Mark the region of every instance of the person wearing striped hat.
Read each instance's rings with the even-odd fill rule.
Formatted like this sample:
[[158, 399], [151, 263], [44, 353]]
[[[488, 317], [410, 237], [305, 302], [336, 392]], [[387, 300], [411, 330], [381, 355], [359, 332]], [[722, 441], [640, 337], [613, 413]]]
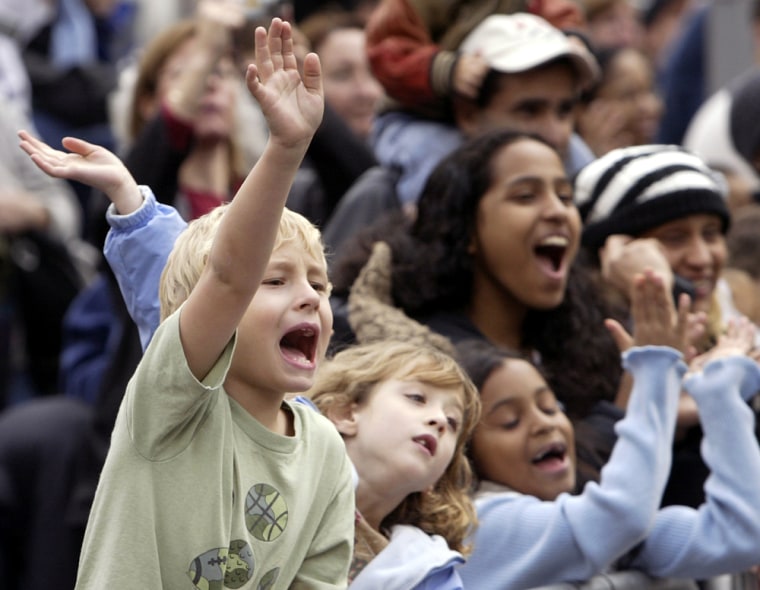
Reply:
[[[574, 178], [575, 199], [583, 221], [582, 250], [592, 265], [598, 265], [602, 288], [610, 302], [619, 305], [620, 319], [629, 320], [629, 295], [636, 276], [648, 267], [660, 274], [672, 287], [675, 296], [684, 291], [692, 295], [691, 310], [706, 315], [704, 334], [694, 342], [696, 351], [703, 352], [711, 348], [731, 318], [737, 315], [727, 284], [721, 277], [727, 257], [726, 233], [730, 224], [730, 215], [727, 205], [727, 185], [723, 175], [713, 170], [698, 156], [677, 145], [647, 145], [613, 150], [583, 168]], [[683, 397], [679, 415], [680, 435], [674, 450], [674, 467], [662, 503], [698, 506], [704, 499], [702, 484], [708, 473], [699, 453], [699, 416], [691, 398]]]
[[[582, 243], [593, 255], [598, 255], [602, 270], [617, 287], [626, 290], [634, 275], [646, 265], [653, 265], [665, 274], [672, 273], [672, 284], [690, 288], [693, 311], [715, 312], [715, 297], [721, 272], [727, 256], [725, 234], [731, 221], [726, 201], [727, 186], [722, 175], [712, 170], [700, 157], [676, 145], [646, 145], [613, 150], [583, 168], [574, 179], [575, 199], [584, 224]], [[621, 281], [618, 274], [607, 274], [615, 262], [609, 257], [622, 257], [625, 249], [637, 252], [638, 265], [630, 265], [626, 281]], [[649, 239], [646, 257], [640, 239]]]

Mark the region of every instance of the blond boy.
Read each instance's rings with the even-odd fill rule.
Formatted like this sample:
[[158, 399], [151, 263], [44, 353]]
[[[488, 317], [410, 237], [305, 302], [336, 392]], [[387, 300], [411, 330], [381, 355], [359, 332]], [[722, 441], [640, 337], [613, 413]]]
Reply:
[[[191, 224], [176, 244], [161, 278], [162, 321], [129, 385], [116, 422], [111, 445], [89, 521], [80, 560], [77, 589], [345, 588], [353, 538], [353, 490], [345, 451], [334, 427], [314, 410], [285, 401], [285, 393], [308, 390], [327, 346], [332, 327], [326, 264], [318, 232], [301, 217], [283, 209], [288, 191], [323, 111], [320, 63], [312, 53], [303, 61], [303, 77], [298, 72], [289, 24], [274, 18], [270, 28], [256, 30], [256, 65], [249, 66], [245, 81], [269, 123], [270, 138], [265, 151], [230, 204]], [[143, 194], [119, 160], [105, 149], [68, 137], [63, 143], [71, 153], [57, 151], [21, 131], [21, 146], [42, 170], [54, 176], [79, 180], [106, 192], [119, 212], [135, 211], [142, 204]]]

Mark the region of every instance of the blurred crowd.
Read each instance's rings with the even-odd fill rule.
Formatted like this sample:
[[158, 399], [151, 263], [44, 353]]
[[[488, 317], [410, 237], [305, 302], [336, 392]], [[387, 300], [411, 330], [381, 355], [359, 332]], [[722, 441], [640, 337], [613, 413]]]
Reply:
[[[687, 362], [711, 351], [739, 318], [760, 327], [760, 81], [760, 1], [725, 3], [704, 0], [333, 0], [0, 0], [0, 471], [0, 586], [9, 590], [73, 589], [84, 529], [122, 395], [150, 337], [132, 312], [158, 302], [157, 292], [138, 292], [132, 301], [103, 255], [108, 232], [109, 197], [87, 185], [45, 175], [18, 147], [21, 128], [57, 148], [70, 135], [106, 147], [120, 157], [136, 180], [188, 223], [232, 199], [269, 141], [266, 120], [245, 86], [246, 65], [254, 60], [254, 29], [278, 17], [292, 23], [298, 65], [310, 51], [320, 56], [326, 110], [295, 179], [286, 204], [321, 229], [330, 272], [334, 326], [329, 355], [390, 333], [397, 339], [421, 331], [459, 353], [486, 403], [487, 361], [478, 346], [511, 351], [541, 370], [540, 380], [553, 391], [546, 414], [560, 412], [572, 423], [578, 458], [577, 480], [538, 496], [549, 502], [563, 492], [580, 495], [587, 483], [598, 482], [612, 454], [631, 394], [630, 374], [621, 367], [619, 347], [604, 320], [613, 319], [634, 333], [633, 295], [641, 272], [655, 270], [677, 303], [687, 293], [694, 327]], [[700, 451], [706, 436], [698, 402], [685, 392], [679, 401], [670, 472], [660, 505], [700, 507], [711, 471]], [[728, 45], [745, 38], [752, 50], [735, 56], [743, 71], [715, 89], [712, 69], [717, 41]], [[472, 459], [476, 480], [493, 480], [521, 493], [532, 493], [488, 470], [488, 451]], [[745, 29], [721, 39], [720, 10], [743, 10]], [[496, 588], [472, 566], [463, 570], [467, 588]], [[663, 568], [652, 573], [705, 580]], [[397, 313], [410, 323], [397, 328]]]

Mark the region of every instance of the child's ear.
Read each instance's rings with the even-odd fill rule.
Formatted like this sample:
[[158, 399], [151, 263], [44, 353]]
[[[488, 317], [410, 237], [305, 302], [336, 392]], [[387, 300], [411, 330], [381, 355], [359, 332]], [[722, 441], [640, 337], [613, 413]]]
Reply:
[[358, 406], [355, 402], [350, 404], [331, 406], [326, 412], [326, 417], [334, 424], [341, 435], [345, 437], [355, 436], [358, 429], [355, 410]]
[[458, 96], [456, 96], [453, 101], [454, 109], [454, 116], [457, 127], [467, 136], [476, 134], [479, 130], [480, 120], [480, 108], [476, 101]]

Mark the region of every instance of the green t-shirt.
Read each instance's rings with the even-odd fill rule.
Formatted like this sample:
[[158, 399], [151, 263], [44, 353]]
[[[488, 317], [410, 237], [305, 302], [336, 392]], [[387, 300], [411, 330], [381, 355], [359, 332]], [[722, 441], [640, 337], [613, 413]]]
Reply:
[[293, 413], [296, 436], [277, 435], [261, 425], [224, 391], [222, 385], [230, 365], [234, 339], [202, 383], [195, 379], [187, 366], [179, 338], [178, 312], [160, 326], [127, 388], [115, 425], [110, 450], [100, 480], [80, 556], [77, 590], [219, 589], [344, 588], [351, 556], [354, 520], [354, 494], [346, 450], [335, 427], [316, 411], [298, 403], [284, 404]]

